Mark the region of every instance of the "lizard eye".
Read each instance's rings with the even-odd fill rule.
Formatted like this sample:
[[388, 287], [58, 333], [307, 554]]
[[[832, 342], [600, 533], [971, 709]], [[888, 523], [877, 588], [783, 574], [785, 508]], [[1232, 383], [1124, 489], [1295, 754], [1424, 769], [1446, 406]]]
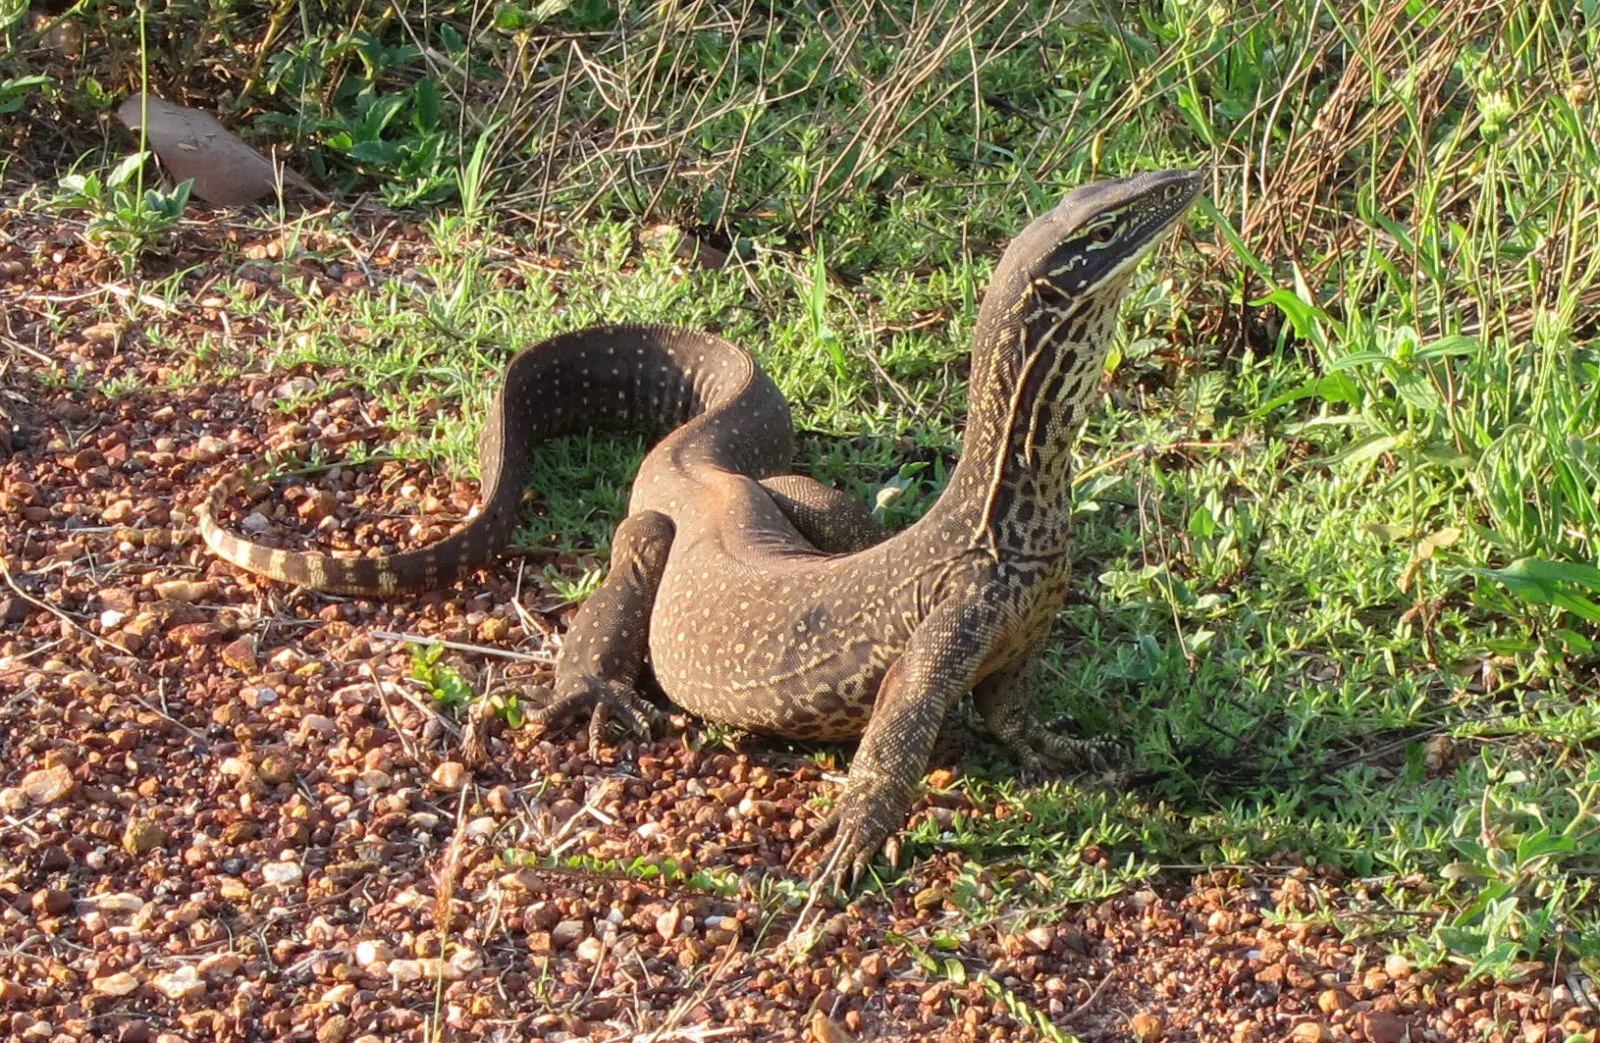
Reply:
[[1112, 225], [1107, 224], [1098, 227], [1091, 232], [1090, 237], [1093, 241], [1100, 243], [1109, 243], [1115, 237], [1115, 230]]

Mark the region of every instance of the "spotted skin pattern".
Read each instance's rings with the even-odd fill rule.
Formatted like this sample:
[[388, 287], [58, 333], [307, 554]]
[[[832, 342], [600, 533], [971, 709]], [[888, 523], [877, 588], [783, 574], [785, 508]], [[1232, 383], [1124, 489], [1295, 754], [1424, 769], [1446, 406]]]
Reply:
[[202, 506], [198, 526], [213, 552], [250, 572], [327, 591], [381, 595], [440, 586], [487, 562], [509, 538], [536, 443], [560, 434], [597, 428], [666, 432], [641, 465], [605, 581], [580, 609], [560, 654], [551, 700], [532, 716], [548, 725], [591, 710], [591, 745], [611, 718], [646, 733], [659, 714], [635, 689], [647, 661], [670, 700], [710, 721], [805, 741], [861, 739], [841, 799], [812, 842], [833, 841], [812, 878], [827, 887], [853, 882], [905, 818], [948, 710], [969, 692], [986, 726], [1030, 768], [1097, 763], [1096, 746], [1055, 736], [1036, 722], [1027, 701], [1052, 622], [1068, 592], [1071, 445], [1098, 387], [1120, 300], [1137, 261], [1181, 219], [1200, 189], [1198, 173], [1167, 171], [1081, 186], [1012, 241], [998, 267], [978, 317], [963, 455], [939, 501], [913, 526], [891, 537], [860, 502], [802, 476], [784, 473], [794, 448], [787, 403], [746, 352], [715, 336], [665, 327], [598, 327], [552, 338], [514, 357], [479, 441], [484, 508], [466, 527], [428, 548], [384, 558], [339, 559], [260, 547], [222, 530], [214, 514], [239, 481], [219, 482]]

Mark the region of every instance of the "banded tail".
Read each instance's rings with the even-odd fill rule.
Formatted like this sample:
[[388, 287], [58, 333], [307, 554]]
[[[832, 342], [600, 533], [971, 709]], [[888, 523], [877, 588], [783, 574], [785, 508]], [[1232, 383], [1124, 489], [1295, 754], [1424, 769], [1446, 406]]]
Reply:
[[[514, 355], [485, 422], [479, 445], [482, 511], [462, 528], [430, 546], [392, 555], [345, 558], [317, 552], [277, 550], [226, 531], [216, 520], [223, 503], [247, 483], [236, 474], [215, 483], [199, 508], [196, 526], [212, 553], [247, 572], [323, 592], [383, 596], [444, 586], [487, 564], [505, 546], [515, 528], [531, 452], [540, 441], [589, 429], [640, 430], [654, 434], [681, 428], [698, 417], [704, 420], [679, 432], [680, 445], [705, 461], [760, 477], [786, 465], [792, 448], [787, 406], [780, 392], [743, 349], [714, 335], [668, 327], [602, 325], [552, 337]], [[768, 439], [727, 439], [728, 424], [712, 422], [718, 414], [734, 419], [747, 415], [775, 437]]]

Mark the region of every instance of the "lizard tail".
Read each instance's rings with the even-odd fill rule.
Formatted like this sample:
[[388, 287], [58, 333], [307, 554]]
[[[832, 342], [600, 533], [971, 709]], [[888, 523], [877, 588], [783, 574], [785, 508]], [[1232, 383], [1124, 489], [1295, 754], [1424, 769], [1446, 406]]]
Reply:
[[196, 526], [212, 553], [247, 572], [325, 592], [379, 596], [443, 586], [488, 563], [514, 532], [531, 452], [543, 440], [590, 429], [639, 430], [654, 435], [677, 429], [677, 449], [712, 464], [761, 478], [786, 466], [793, 449], [788, 407], [779, 391], [744, 349], [713, 335], [670, 327], [606, 325], [559, 335], [523, 350], [512, 359], [486, 420], [479, 444], [481, 512], [458, 531], [427, 547], [388, 556], [337, 558], [324, 553], [278, 550], [228, 532], [215, 520], [223, 504], [247, 483], [238, 473], [217, 481], [199, 507]]

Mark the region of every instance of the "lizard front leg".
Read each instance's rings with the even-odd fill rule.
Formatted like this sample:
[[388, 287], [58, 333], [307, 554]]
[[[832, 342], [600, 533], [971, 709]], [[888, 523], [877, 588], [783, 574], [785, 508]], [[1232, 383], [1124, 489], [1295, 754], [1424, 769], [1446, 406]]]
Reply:
[[560, 653], [551, 701], [527, 714], [530, 722], [553, 726], [584, 710], [592, 710], [589, 732], [590, 753], [594, 755], [614, 714], [632, 731], [645, 737], [662, 715], [635, 691], [648, 649], [649, 626], [656, 595], [676, 530], [670, 518], [658, 512], [645, 511], [626, 517], [615, 532], [610, 569], [602, 584], [580, 607]]
[[813, 839], [813, 844], [833, 835], [833, 848], [813, 874], [812, 883], [838, 889], [859, 879], [887, 838], [904, 824], [948, 707], [971, 689], [978, 670], [995, 648], [1002, 632], [1002, 613], [993, 600], [980, 592], [979, 597], [953, 601], [935, 609], [918, 625], [905, 649], [885, 675], [868, 725], [853, 760], [843, 794], [832, 816]]

